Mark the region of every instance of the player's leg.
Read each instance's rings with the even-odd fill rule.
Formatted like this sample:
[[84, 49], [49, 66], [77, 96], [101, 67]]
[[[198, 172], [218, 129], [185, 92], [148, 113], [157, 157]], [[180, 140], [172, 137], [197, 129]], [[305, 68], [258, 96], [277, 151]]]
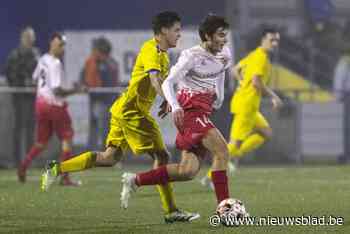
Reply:
[[212, 170], [211, 175], [214, 186], [217, 199], [218, 203], [225, 199], [229, 197], [228, 180], [226, 173], [229, 159], [228, 149], [227, 148], [227, 144], [224, 138], [217, 128], [212, 128], [207, 132], [206, 136], [202, 139], [202, 143], [205, 148], [210, 152], [213, 158], [212, 163]]
[[[168, 183], [164, 184], [156, 185], [158, 191], [160, 195], [163, 208], [165, 214], [164, 218], [166, 223], [170, 223], [180, 221], [186, 221], [193, 220], [200, 217], [201, 216], [197, 213], [188, 212], [183, 210], [178, 209], [176, 205], [173, 191], [173, 187], [171, 183]], [[154, 169], [155, 169], [161, 166], [168, 164], [169, 158], [169, 152], [166, 150], [155, 152], [153, 158], [155, 159], [154, 164]]]
[[51, 136], [53, 131], [52, 124], [52, 123], [48, 117], [43, 112], [39, 112], [36, 116], [36, 125], [35, 142], [21, 163], [19, 167], [17, 172], [18, 178], [20, 182], [25, 182], [26, 178], [26, 172], [32, 161], [34, 159], [39, 156], [41, 152], [45, 149], [47, 143]]
[[68, 160], [64, 161], [59, 164], [59, 173], [64, 173], [81, 171], [96, 167], [111, 167], [115, 165], [115, 164], [119, 162], [123, 154], [121, 149], [117, 147], [109, 146], [106, 150], [102, 152], [88, 151], [72, 157]]
[[65, 173], [81, 171], [89, 169], [95, 167], [111, 167], [120, 161], [127, 144], [122, 129], [116, 124], [116, 120], [112, 118], [111, 120], [110, 129], [106, 142], [106, 149], [104, 152], [100, 152], [88, 151], [75, 156], [67, 160], [60, 163], [54, 162], [49, 162], [43, 175], [41, 181], [41, 187], [44, 191], [48, 190], [50, 186], [58, 175]]
[[43, 191], [47, 191], [52, 183], [53, 183], [58, 176], [67, 173], [76, 172], [90, 169], [96, 167], [111, 167], [115, 165], [115, 164], [119, 162], [122, 156], [122, 149], [110, 146], [103, 152], [98, 152], [88, 151], [78, 155], [74, 156], [67, 160], [60, 163], [53, 161], [48, 162], [46, 166], [45, 171], [42, 175], [41, 182], [41, 188]]
[[200, 168], [200, 163], [197, 157], [193, 152], [187, 151], [182, 151], [182, 156], [181, 163], [164, 165], [148, 171], [135, 174], [129, 173], [123, 174], [123, 187], [121, 195], [121, 206], [126, 209], [128, 205], [128, 201], [131, 192], [135, 191], [138, 187], [150, 185], [164, 185], [174, 181], [187, 181], [193, 179], [198, 172]]
[[[61, 163], [71, 158], [72, 154], [71, 155], [72, 149], [72, 143], [71, 138], [67, 138], [62, 140], [62, 145], [61, 150], [62, 152], [60, 157], [60, 161]], [[61, 173], [61, 179], [60, 184], [64, 186], [79, 186], [80, 184], [80, 182], [75, 182], [70, 179], [68, 171], [63, 173]]]
[[[138, 154], [147, 153], [151, 155], [154, 160], [155, 158], [154, 169], [163, 168], [168, 162], [169, 158], [169, 154], [166, 149], [166, 147], [162, 139], [159, 127], [155, 121], [151, 116], [147, 116], [142, 118], [137, 118], [128, 120], [124, 125], [124, 133], [129, 146], [133, 152], [137, 155]], [[174, 200], [171, 185], [167, 183], [160, 183], [157, 187], [160, 193], [161, 197], [166, 213], [176, 210], [176, 206]], [[124, 193], [127, 199], [121, 199], [126, 201], [125, 206], [127, 206], [127, 202], [129, 190], [122, 194], [122, 198]]]
[[[74, 131], [72, 127], [72, 121], [67, 109], [67, 105], [62, 107], [52, 107], [52, 112], [54, 115], [53, 126], [54, 130], [59, 138], [61, 142], [61, 154], [59, 160], [61, 163], [71, 158], [72, 156], [72, 140], [74, 133]], [[60, 170], [57, 171], [60, 172], [61, 178], [60, 184], [66, 186], [79, 186], [80, 184], [81, 183], [73, 182], [70, 178], [68, 172], [63, 172], [62, 174]]]
[[231, 125], [230, 140], [227, 147], [228, 147], [229, 155], [232, 157], [239, 157], [243, 156], [240, 153], [240, 149], [243, 143], [253, 131], [255, 124], [255, 118], [253, 118], [251, 114], [244, 114], [238, 113], [240, 114], [235, 114]]
[[64, 144], [69, 145], [69, 152], [65, 155], [61, 155], [66, 158], [62, 158], [59, 170], [61, 174], [64, 173], [85, 170], [94, 167], [102, 166], [103, 167], [109, 167], [113, 166], [118, 162], [119, 162], [122, 156], [122, 149], [118, 146], [123, 139], [122, 131], [111, 123], [110, 131], [107, 137], [106, 144], [106, 150], [103, 152], [95, 152], [89, 151], [78, 155], [69, 160], [66, 159], [71, 158], [68, 154], [70, 154], [70, 149], [71, 141], [73, 134], [73, 130], [71, 126], [71, 121], [68, 113], [65, 109], [63, 113], [61, 119], [64, 119], [64, 121], [60, 121], [60, 124], [57, 130], [59, 135], [63, 140], [63, 153], [65, 149]]
[[[177, 210], [173, 192], [172, 184], [168, 183], [163, 185], [158, 185], [156, 186], [158, 191], [160, 195], [162, 206], [165, 213], [166, 214], [168, 214]], [[169, 160], [169, 154], [166, 150], [162, 150], [155, 153], [150, 154], [154, 161], [153, 169], [155, 169], [161, 166], [168, 164]]]
[[252, 151], [257, 149], [269, 139], [272, 137], [272, 130], [264, 116], [259, 112], [255, 114], [255, 116], [254, 127], [252, 133], [242, 142], [236, 155], [240, 157]]
[[[234, 157], [238, 157], [240, 147], [242, 143], [245, 138], [253, 128], [253, 123], [248, 116], [246, 117], [242, 115], [235, 114], [234, 118], [232, 121], [230, 133], [230, 141], [227, 145], [228, 151], [230, 156]], [[214, 188], [212, 182], [212, 168], [211, 168], [209, 169], [208, 170], [207, 175], [201, 179], [201, 184], [212, 189]], [[236, 166], [232, 166], [230, 167], [234, 167]]]
[[21, 161], [20, 165], [18, 168], [17, 172], [18, 180], [23, 183], [27, 182], [26, 181], [26, 172], [30, 165], [33, 159], [35, 158], [45, 149], [46, 145], [39, 143], [34, 143], [34, 144], [26, 155], [23, 161]]

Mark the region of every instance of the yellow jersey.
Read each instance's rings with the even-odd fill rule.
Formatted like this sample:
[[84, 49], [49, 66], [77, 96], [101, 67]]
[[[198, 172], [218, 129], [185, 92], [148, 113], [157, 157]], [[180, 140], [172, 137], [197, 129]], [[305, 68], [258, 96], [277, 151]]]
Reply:
[[269, 77], [271, 68], [271, 64], [269, 60], [268, 54], [263, 48], [259, 47], [246, 56], [246, 57], [239, 61], [238, 66], [240, 67], [243, 80], [240, 81], [235, 93], [231, 100], [231, 112], [236, 113], [249, 114], [258, 111], [260, 107], [261, 93], [259, 93], [253, 85], [252, 81], [254, 76], [259, 76], [264, 84], [267, 84]]
[[157, 94], [155, 88], [152, 86], [149, 74], [150, 71], [158, 71], [160, 75], [159, 79], [165, 79], [169, 72], [169, 58], [167, 52], [160, 49], [155, 39], [154, 38], [147, 41], [143, 44], [135, 62], [127, 90], [115, 101], [110, 110], [113, 116], [121, 118], [138, 118], [149, 114], [152, 106]]

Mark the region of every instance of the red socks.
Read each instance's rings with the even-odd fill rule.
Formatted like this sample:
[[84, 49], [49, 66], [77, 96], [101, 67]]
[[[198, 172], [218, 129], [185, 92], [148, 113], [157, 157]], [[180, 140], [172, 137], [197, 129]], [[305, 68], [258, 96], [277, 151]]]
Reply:
[[25, 159], [22, 161], [21, 166], [23, 169], [27, 169], [31, 163], [33, 159], [37, 157], [42, 151], [43, 149], [36, 146], [32, 146], [30, 150], [27, 154]]
[[226, 170], [223, 170], [219, 171], [212, 171], [212, 181], [214, 185], [218, 204], [223, 200], [229, 198], [228, 179], [227, 180]]
[[[162, 166], [155, 169], [151, 170], [147, 172], [137, 174], [135, 182], [137, 186], [151, 185], [164, 184], [170, 182], [169, 177], [166, 166]], [[227, 180], [226, 170], [222, 170], [220, 171], [212, 171], [212, 182], [213, 182], [218, 203], [219, 203], [223, 200], [229, 198], [228, 179]]]
[[165, 184], [169, 182], [169, 177], [166, 166], [162, 166], [155, 169], [151, 170], [147, 172], [142, 173], [138, 173], [136, 177], [136, 181], [135, 181], [137, 186], [150, 185]]

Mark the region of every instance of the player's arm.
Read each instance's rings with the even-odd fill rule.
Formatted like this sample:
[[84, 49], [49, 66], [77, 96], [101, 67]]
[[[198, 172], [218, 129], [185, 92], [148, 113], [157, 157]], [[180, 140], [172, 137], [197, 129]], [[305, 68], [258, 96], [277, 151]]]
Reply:
[[239, 64], [235, 64], [237, 65], [233, 66], [232, 70], [232, 73], [235, 79], [239, 81], [243, 79], [242, 72], [241, 74], [242, 70], [242, 65], [238, 63]]
[[216, 87], [216, 99], [213, 104], [213, 108], [217, 110], [222, 106], [224, 99], [224, 89], [225, 79], [223, 78], [221, 79], [219, 79]]
[[163, 77], [161, 77], [161, 72], [160, 74], [161, 69], [161, 65], [159, 49], [158, 48], [154, 46], [147, 45], [143, 47], [142, 48], [139, 55], [141, 58], [144, 68], [145, 72], [149, 74], [148, 75], [152, 85], [155, 89], [158, 95], [164, 97], [161, 87], [163, 81]]
[[[148, 76], [152, 85], [156, 91], [157, 94], [164, 98], [164, 95], [162, 91], [161, 86], [163, 81], [163, 77], [161, 77], [161, 72], [160, 74], [161, 67], [159, 53], [158, 48], [153, 46], [144, 46], [141, 50], [139, 55], [141, 59], [146, 73], [148, 73]], [[167, 102], [164, 100], [160, 106], [160, 110], [158, 114], [161, 118], [165, 117], [168, 112], [169, 112], [167, 106], [168, 108]]]
[[158, 113], [158, 115], [160, 118], [164, 118], [170, 111], [171, 113], [171, 108], [167, 101], [166, 100], [161, 87], [163, 82], [161, 78], [160, 77], [160, 72], [157, 70], [153, 70], [149, 72], [148, 72], [151, 82], [152, 85], [155, 89], [158, 95], [159, 95], [164, 98], [164, 100], [159, 107], [160, 109]]
[[161, 86], [162, 86], [163, 80], [160, 76], [160, 72], [157, 70], [152, 70], [148, 72], [151, 82], [152, 85], [155, 89], [158, 95], [162, 96], [164, 99], [164, 95]]
[[79, 93], [83, 93], [87, 91], [87, 88], [85, 86], [77, 85], [79, 84], [74, 84], [74, 87], [69, 89], [64, 88], [60, 87], [58, 87], [53, 89], [54, 94], [58, 96], [65, 97], [75, 94]]
[[243, 58], [243, 59], [239, 61], [236, 65], [234, 65], [232, 69], [232, 73], [234, 77], [237, 81], [239, 81], [243, 80], [242, 70], [245, 65], [246, 67], [246, 64], [247, 58]]
[[172, 67], [169, 75], [162, 85], [162, 89], [165, 97], [167, 101], [171, 107], [171, 109], [176, 127], [181, 131], [183, 124], [184, 112], [177, 100], [176, 95], [175, 85], [186, 76], [187, 73], [192, 67], [193, 58], [185, 51], [183, 52], [182, 52], [180, 57], [177, 63]]
[[283, 102], [282, 101], [274, 91], [262, 82], [261, 77], [262, 76], [255, 75], [252, 80], [252, 83], [253, 85], [257, 91], [258, 92], [264, 95], [268, 95], [271, 99], [273, 104], [274, 109], [276, 109], [280, 108], [283, 104]]
[[75, 83], [73, 87], [74, 88], [63, 88], [62, 85], [63, 87], [62, 83], [63, 81], [61, 76], [62, 76], [59, 64], [55, 64], [55, 65], [50, 68], [52, 69], [49, 69], [49, 75], [52, 77], [51, 82], [52, 83], [51, 86], [55, 95], [63, 97], [67, 97], [67, 96], [82, 92], [86, 92], [87, 91], [86, 87], [79, 85]]

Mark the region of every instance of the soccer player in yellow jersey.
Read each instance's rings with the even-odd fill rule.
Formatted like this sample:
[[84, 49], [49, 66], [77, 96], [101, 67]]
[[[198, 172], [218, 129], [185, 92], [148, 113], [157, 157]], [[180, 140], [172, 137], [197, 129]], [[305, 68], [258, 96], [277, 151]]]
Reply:
[[[159, 127], [151, 115], [150, 110], [153, 104], [157, 94], [164, 97], [161, 87], [163, 80], [167, 77], [169, 70], [169, 58], [167, 53], [167, 49], [175, 47], [180, 36], [181, 27], [180, 18], [176, 12], [161, 12], [153, 18], [152, 22], [154, 34], [154, 38], [145, 42], [141, 48], [136, 60], [132, 73], [128, 88], [115, 102], [110, 109], [111, 115], [110, 130], [106, 140], [106, 150], [103, 152], [96, 152], [88, 151], [62, 163], [52, 162], [48, 163], [45, 173], [42, 176], [42, 190], [46, 191], [58, 175], [63, 173], [79, 171], [94, 167], [103, 166], [112, 166], [119, 162], [124, 152], [129, 149], [136, 155], [147, 153], [154, 159], [154, 168], [167, 164], [169, 159], [169, 154], [162, 139]], [[176, 206], [171, 185], [167, 184], [157, 186], [165, 213], [165, 222], [186, 221], [190, 221], [199, 218], [199, 214], [180, 211]], [[167, 104], [161, 105], [161, 112], [166, 113]], [[121, 206], [126, 209], [128, 205], [121, 201]]]
[[[260, 46], [243, 58], [238, 64], [233, 67], [233, 74], [238, 81], [239, 85], [231, 101], [231, 111], [234, 115], [233, 122], [231, 127], [230, 140], [228, 147], [230, 155], [235, 158], [239, 158], [261, 146], [267, 140], [272, 137], [272, 130], [268, 122], [259, 110], [262, 95], [267, 95], [271, 97], [273, 108], [276, 109], [280, 108], [283, 104], [281, 100], [267, 85], [271, 70], [271, 65], [269, 55], [279, 46], [280, 34], [275, 29], [267, 28], [262, 31]], [[211, 170], [209, 170], [206, 177], [201, 180], [202, 184], [212, 187], [211, 182]]]

